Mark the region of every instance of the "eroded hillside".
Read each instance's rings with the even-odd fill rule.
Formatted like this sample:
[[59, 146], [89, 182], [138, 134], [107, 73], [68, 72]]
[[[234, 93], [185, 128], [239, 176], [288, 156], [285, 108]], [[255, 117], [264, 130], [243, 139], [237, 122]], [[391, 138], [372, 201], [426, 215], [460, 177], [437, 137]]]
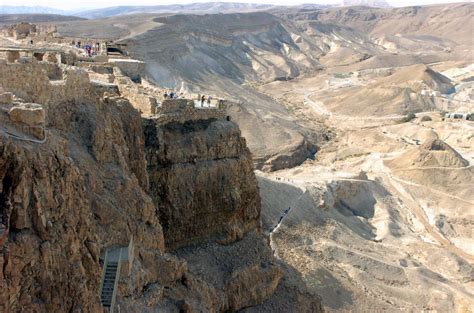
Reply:
[[[147, 62], [148, 79], [167, 87], [199, 93], [219, 94], [235, 101], [236, 105], [231, 106], [230, 114], [239, 125], [255, 158], [258, 168], [277, 169], [296, 165], [313, 156], [318, 147], [322, 146], [330, 135], [317, 120], [309, 124], [288, 108], [288, 104], [294, 96], [290, 95], [277, 101], [270, 95], [255, 88], [260, 84], [275, 81], [283, 81], [309, 76], [321, 70], [333, 72], [350, 72], [378, 69], [383, 70], [416, 64], [437, 62], [449, 60], [462, 62], [472, 46], [472, 40], [466, 27], [469, 23], [471, 4], [456, 4], [447, 6], [414, 7], [397, 9], [357, 8], [269, 8], [268, 12], [193, 15], [175, 14], [141, 14], [113, 17], [105, 19], [59, 25], [59, 32], [70, 36], [83, 35], [121, 40], [133, 56]], [[394, 99], [399, 105], [411, 101], [410, 108], [429, 107], [422, 98], [410, 98], [410, 92], [397, 91], [383, 93], [384, 101]], [[419, 21], [430, 21], [425, 24]]]
[[[71, 47], [58, 43], [52, 48], [37, 48], [34, 57], [19, 55], [30, 51], [22, 46], [6, 51], [7, 58], [0, 60], [0, 246], [0, 284], [2, 288], [0, 307], [6, 311], [62, 312], [67, 311], [101, 312], [110, 306], [130, 312], [177, 312], [181, 311], [220, 312], [260, 306], [261, 310], [283, 310], [287, 306], [309, 312], [323, 311], [317, 294], [308, 292], [300, 277], [288, 266], [275, 258], [260, 225], [261, 204], [251, 155], [237, 125], [225, 117], [225, 107], [196, 108], [192, 100], [170, 99], [158, 105], [145, 95], [155, 89], [134, 82], [118, 68], [81, 59]], [[154, 117], [139, 114], [147, 106], [153, 105]], [[122, 95], [123, 83], [131, 88]]]
[[[28, 161], [12, 155], [30, 153], [45, 146], [45, 136], [64, 143], [64, 148], [44, 152], [67, 155], [83, 179], [73, 183], [81, 188], [81, 212], [91, 212], [86, 230], [76, 225], [95, 245], [78, 243], [73, 250], [75, 259], [85, 259], [89, 250], [99, 251], [99, 261], [88, 263], [96, 273], [88, 278], [90, 308], [96, 304], [99, 290], [108, 292], [109, 285], [97, 287], [101, 265], [105, 274], [116, 254], [126, 253], [128, 274], [121, 275], [117, 303], [125, 311], [170, 311], [319, 312], [322, 304], [328, 312], [410, 311], [471, 312], [474, 305], [473, 282], [473, 191], [474, 129], [471, 115], [474, 111], [472, 41], [467, 25], [472, 23], [472, 3], [386, 9], [361, 7], [321, 8], [310, 5], [270, 9], [265, 12], [221, 14], [136, 14], [58, 25], [59, 34], [28, 47], [27, 39], [1, 38], [6, 48], [3, 87], [13, 93], [0, 96], [9, 115], [3, 115], [8, 125], [2, 133], [9, 141], [6, 157], [5, 178], [2, 184], [10, 219], [20, 220], [21, 231], [9, 224], [1, 230], [14, 229], [4, 240], [17, 250], [24, 246], [19, 235], [30, 234], [39, 250], [20, 272], [40, 275], [42, 241], [41, 223], [48, 225], [48, 213], [39, 219], [37, 179], [43, 172], [27, 171], [34, 184], [28, 189], [15, 167]], [[7, 285], [13, 304], [36, 301], [38, 308], [45, 308], [44, 291], [28, 278], [19, 290]], [[68, 300], [79, 297], [64, 276], [50, 274]], [[89, 55], [77, 42], [98, 44], [101, 55]], [[62, 271], [64, 257], [54, 249], [55, 273]], [[52, 203], [72, 200], [47, 191]], [[139, 237], [149, 229], [159, 240], [153, 242]], [[25, 68], [41, 80], [14, 75]], [[4, 284], [10, 283], [12, 263], [6, 263]], [[57, 174], [50, 185], [64, 186], [63, 179]], [[22, 111], [35, 112], [35, 119], [22, 117]], [[36, 59], [20, 57], [26, 48]], [[42, 107], [45, 113], [46, 134], [41, 123]], [[92, 98], [83, 98], [78, 90], [85, 90]], [[128, 231], [117, 231], [114, 220]], [[70, 222], [57, 230], [62, 236]], [[252, 163], [261, 171], [252, 174]], [[57, 250], [69, 249], [54, 243]], [[67, 63], [78, 68], [50, 63]], [[68, 309], [77, 305], [71, 300]]]

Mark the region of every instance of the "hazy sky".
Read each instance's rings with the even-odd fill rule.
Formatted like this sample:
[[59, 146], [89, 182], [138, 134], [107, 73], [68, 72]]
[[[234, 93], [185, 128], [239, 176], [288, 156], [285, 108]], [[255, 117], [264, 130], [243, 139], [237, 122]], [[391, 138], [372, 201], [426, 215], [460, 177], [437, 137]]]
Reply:
[[[212, 2], [209, 0], [140, 0], [71, 0], [66, 1], [62, 0], [44, 0], [40, 1], [36, 0], [0, 0], [0, 5], [15, 5], [38, 6], [36, 5], [47, 6], [62, 9], [71, 9], [82, 8], [103, 7], [125, 5], [152, 5], [185, 3], [204, 2]], [[282, 5], [291, 4], [311, 3], [326, 4], [337, 4], [343, 2], [340, 0], [260, 0], [217, 0], [215, 1], [228, 2], [239, 2], [262, 3], [269, 3]], [[386, 0], [393, 6], [399, 6], [422, 5], [438, 3], [444, 3], [463, 2], [459, 0]]]

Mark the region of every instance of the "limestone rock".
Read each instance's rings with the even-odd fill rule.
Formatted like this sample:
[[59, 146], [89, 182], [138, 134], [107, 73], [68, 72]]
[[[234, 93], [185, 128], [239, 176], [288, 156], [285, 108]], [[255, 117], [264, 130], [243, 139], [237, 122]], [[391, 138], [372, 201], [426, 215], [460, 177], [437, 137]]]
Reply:
[[237, 125], [232, 122], [212, 119], [182, 123], [172, 123], [162, 126], [151, 120], [145, 120], [145, 145], [150, 181], [150, 194], [154, 200], [164, 229], [166, 247], [170, 250], [187, 245], [212, 239], [235, 241], [250, 231], [260, 228], [260, 199], [251, 156]]
[[32, 126], [44, 124], [46, 117], [45, 111], [41, 105], [32, 103], [24, 103], [26, 104], [21, 104], [14, 107], [10, 109], [9, 114], [10, 118], [12, 121], [26, 124]]
[[99, 293], [102, 266], [100, 258], [107, 250], [127, 246], [132, 238], [135, 245], [126, 272], [120, 277], [117, 302], [123, 312], [218, 312], [259, 305], [270, 297], [279, 284], [282, 274], [275, 262], [266, 238], [260, 232], [260, 201], [251, 155], [237, 125], [230, 121], [211, 119], [163, 124], [143, 119], [129, 101], [114, 94], [107, 94], [91, 82], [86, 72], [73, 67], [61, 67], [47, 62], [17, 63], [0, 63], [0, 86], [29, 102], [43, 103], [45, 108], [33, 103], [21, 104], [11, 109], [10, 118], [32, 129], [47, 124], [48, 140], [42, 144], [33, 144], [23, 141], [7, 140], [0, 134], [0, 295], [0, 309], [6, 307], [13, 312], [101, 312]]
[[9, 104], [11, 103], [13, 98], [13, 94], [9, 92], [4, 92], [6, 93], [0, 93], [0, 103], [5, 104]]
[[261, 303], [273, 295], [283, 274], [282, 270], [278, 266], [270, 264], [261, 264], [236, 271], [232, 273], [231, 278], [226, 287], [229, 298], [229, 306], [233, 309], [237, 310], [246, 307], [254, 306]]

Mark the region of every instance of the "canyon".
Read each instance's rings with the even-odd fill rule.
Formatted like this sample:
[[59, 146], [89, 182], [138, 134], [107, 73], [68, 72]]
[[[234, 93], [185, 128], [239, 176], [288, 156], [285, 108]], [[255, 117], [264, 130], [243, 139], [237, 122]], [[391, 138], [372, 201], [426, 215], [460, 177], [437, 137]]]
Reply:
[[212, 5], [167, 12], [129, 12], [112, 9], [91, 12], [88, 20], [61, 16], [0, 17], [3, 27], [0, 37], [0, 259], [1, 309], [13, 312], [102, 312], [104, 308], [129, 312], [385, 312], [413, 311], [471, 312], [474, 304], [473, 195], [474, 124], [470, 119], [474, 110], [472, 43], [472, 3], [461, 3], [400, 8], [292, 6]]

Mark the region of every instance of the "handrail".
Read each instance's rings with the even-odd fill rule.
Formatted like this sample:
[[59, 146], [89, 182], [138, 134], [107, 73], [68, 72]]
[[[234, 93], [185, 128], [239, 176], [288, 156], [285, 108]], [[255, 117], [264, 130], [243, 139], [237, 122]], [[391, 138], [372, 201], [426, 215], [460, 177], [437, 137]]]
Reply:
[[131, 237], [127, 251], [128, 252], [127, 259], [129, 263], [129, 267], [130, 267], [134, 256], [134, 251], [133, 234]]
[[100, 297], [102, 296], [103, 286], [105, 278], [106, 270], [108, 262], [108, 258], [109, 258], [108, 254], [108, 250], [105, 251], [104, 263], [101, 278], [100, 287], [100, 291], [99, 295]]
[[116, 297], [118, 286], [118, 282], [120, 277], [122, 254], [122, 249], [120, 249], [117, 267], [117, 271], [116, 273], [113, 291], [111, 302], [110, 311], [108, 312], [113, 313], [113, 309], [115, 304]]

